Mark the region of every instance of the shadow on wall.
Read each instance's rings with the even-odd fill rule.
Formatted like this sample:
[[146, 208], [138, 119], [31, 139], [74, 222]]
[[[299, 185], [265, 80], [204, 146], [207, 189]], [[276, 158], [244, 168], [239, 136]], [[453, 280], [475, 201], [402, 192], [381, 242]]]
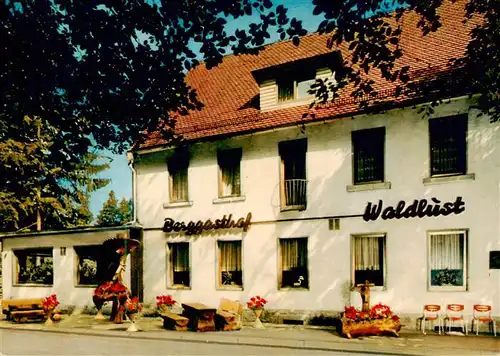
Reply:
[[[248, 273], [244, 272], [245, 290], [237, 292], [243, 304], [252, 296], [258, 294], [269, 300], [269, 307], [262, 316], [263, 321], [282, 322], [289, 315], [295, 315], [311, 324], [336, 326], [336, 320], [344, 305], [361, 306], [359, 294], [351, 291], [351, 257], [344, 259], [341, 265], [331, 256], [336, 244], [349, 249], [341, 254], [350, 254], [351, 234], [357, 233], [380, 232], [378, 223], [373, 223], [373, 231], [360, 217], [340, 221], [341, 227], [339, 231], [331, 231], [326, 228], [328, 220], [290, 224], [285, 228], [275, 225], [272, 235], [255, 237], [273, 244], [273, 248], [266, 249], [252, 260], [254, 266], [267, 266], [271, 260], [274, 267], [271, 272], [254, 269]], [[476, 182], [455, 183], [437, 186], [424, 186], [421, 180], [428, 175], [428, 163], [392, 172], [392, 177], [387, 177], [393, 184], [391, 189], [350, 193], [346, 195], [346, 185], [352, 184], [350, 174], [347, 178], [344, 172], [351, 172], [351, 157], [348, 149], [334, 149], [332, 153], [335, 161], [330, 167], [330, 174], [313, 177], [308, 182], [308, 206], [306, 212], [295, 212], [279, 213], [279, 182], [267, 199], [275, 209], [277, 218], [290, 218], [314, 215], [320, 211], [324, 215], [358, 212], [362, 214], [367, 201], [377, 202], [379, 198], [389, 205], [395, 205], [399, 200], [428, 199], [442, 195], [451, 196], [461, 196], [464, 184], [468, 186], [467, 196], [473, 197], [476, 203], [491, 194], [491, 183], [497, 187], [500, 179], [488, 177], [484, 170], [475, 172], [485, 184]], [[404, 231], [404, 236], [388, 236], [386, 242], [387, 272], [386, 289], [372, 293], [372, 304], [381, 301], [391, 306], [396, 314], [401, 312], [419, 314], [424, 303], [434, 303], [444, 305], [456, 302], [466, 304], [466, 310], [471, 312], [473, 303], [495, 304], [498, 298], [487, 283], [468, 278], [468, 293], [427, 292], [427, 231], [436, 218], [423, 217], [411, 222], [416, 229], [409, 234], [404, 228], [409, 219], [387, 220], [384, 226], [392, 231]], [[308, 244], [309, 291], [279, 290], [277, 283], [278, 263], [277, 239], [281, 237], [303, 237], [316, 236], [316, 241]], [[494, 167], [500, 164], [493, 158], [498, 155], [499, 144], [493, 140], [498, 134], [499, 126], [478, 130], [473, 119], [468, 136], [469, 145], [476, 148], [473, 155], [468, 157], [469, 165], [478, 169], [488, 162]], [[483, 279], [482, 269], [487, 263], [479, 263], [478, 258], [469, 253], [467, 264], [478, 272], [473, 278]], [[201, 236], [194, 235], [189, 238], [193, 243], [199, 240], [233, 234], [229, 231], [220, 230], [215, 233], [205, 233]], [[166, 266], [165, 251], [149, 252], [156, 263]], [[257, 285], [263, 274], [273, 279], [272, 287], [262, 290]], [[204, 261], [215, 260], [214, 250], [205, 250], [198, 258]], [[159, 274], [153, 269], [144, 270], [146, 280], [154, 280]], [[421, 268], [414, 272], [409, 256], [418, 260]], [[469, 248], [487, 253], [488, 247], [469, 244]], [[166, 277], [162, 275], [158, 282], [163, 286], [156, 290], [166, 290]], [[348, 230], [341, 226], [358, 224], [360, 230]], [[178, 300], [182, 300], [183, 291], [170, 291]], [[327, 310], [322, 305], [332, 305], [332, 299], [339, 309]], [[308, 151], [308, 155], [325, 148], [312, 146]], [[413, 181], [415, 189], [405, 189], [407, 181]], [[291, 304], [307, 306], [299, 311], [291, 308]], [[331, 202], [339, 196], [348, 196], [347, 200]], [[407, 165], [404, 150], [399, 158]], [[418, 253], [413, 254], [412, 247], [417, 247]], [[232, 292], [228, 292], [226, 297], [231, 298]], [[327, 195], [332, 195], [332, 199], [326, 199]], [[468, 228], [466, 225], [455, 228]], [[199, 264], [195, 268], [204, 268]], [[415, 277], [406, 278], [407, 274]], [[407, 250], [401, 252], [400, 247]]]

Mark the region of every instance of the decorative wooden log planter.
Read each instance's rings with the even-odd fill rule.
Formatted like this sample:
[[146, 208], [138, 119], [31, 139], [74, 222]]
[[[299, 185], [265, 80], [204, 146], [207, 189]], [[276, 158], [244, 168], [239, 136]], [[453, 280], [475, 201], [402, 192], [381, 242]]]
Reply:
[[365, 335], [375, 335], [392, 334], [399, 337], [398, 331], [399, 332], [401, 328], [401, 324], [398, 317], [395, 318], [391, 317], [379, 319], [373, 319], [361, 321], [356, 321], [344, 317], [341, 319], [342, 325], [342, 334], [349, 338]]

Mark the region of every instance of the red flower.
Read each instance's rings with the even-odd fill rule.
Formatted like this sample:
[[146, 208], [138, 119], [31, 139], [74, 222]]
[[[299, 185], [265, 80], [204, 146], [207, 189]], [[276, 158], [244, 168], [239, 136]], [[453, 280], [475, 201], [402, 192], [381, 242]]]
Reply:
[[171, 306], [177, 303], [173, 298], [171, 295], [166, 295], [162, 296], [158, 296], [156, 297], [157, 301], [157, 307], [159, 307], [163, 305], [170, 306]]
[[371, 317], [376, 319], [381, 318], [387, 318], [391, 316], [393, 314], [389, 307], [383, 304], [379, 303], [372, 307], [370, 311], [370, 315]]
[[247, 302], [247, 307], [250, 309], [260, 309], [264, 308], [264, 305], [267, 304], [267, 300], [259, 296], [254, 296], [256, 297], [251, 297], [249, 302]]
[[42, 304], [42, 308], [46, 311], [53, 310], [60, 304], [58, 300], [57, 301], [57, 296], [54, 294], [51, 295], [43, 299]]
[[140, 312], [143, 308], [142, 304], [139, 302], [138, 297], [133, 297], [135, 298], [127, 299], [127, 300], [125, 304], [125, 308], [127, 313], [135, 313]]

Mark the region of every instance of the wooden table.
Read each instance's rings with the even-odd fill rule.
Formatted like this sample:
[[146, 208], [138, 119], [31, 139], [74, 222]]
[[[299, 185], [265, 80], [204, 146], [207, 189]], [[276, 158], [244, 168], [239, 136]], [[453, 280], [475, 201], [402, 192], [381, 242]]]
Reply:
[[191, 303], [182, 303], [183, 310], [183, 315], [189, 319], [188, 328], [193, 331], [205, 332], [208, 331], [215, 331], [215, 323], [214, 319], [216, 311], [216, 308], [213, 308], [198, 302]]

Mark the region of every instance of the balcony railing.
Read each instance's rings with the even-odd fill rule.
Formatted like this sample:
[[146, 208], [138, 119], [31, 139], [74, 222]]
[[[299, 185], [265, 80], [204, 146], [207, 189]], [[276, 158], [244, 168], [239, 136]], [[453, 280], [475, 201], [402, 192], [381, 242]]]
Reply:
[[289, 179], [284, 181], [284, 193], [283, 210], [302, 210], [306, 209], [307, 197], [307, 180], [303, 179]]

